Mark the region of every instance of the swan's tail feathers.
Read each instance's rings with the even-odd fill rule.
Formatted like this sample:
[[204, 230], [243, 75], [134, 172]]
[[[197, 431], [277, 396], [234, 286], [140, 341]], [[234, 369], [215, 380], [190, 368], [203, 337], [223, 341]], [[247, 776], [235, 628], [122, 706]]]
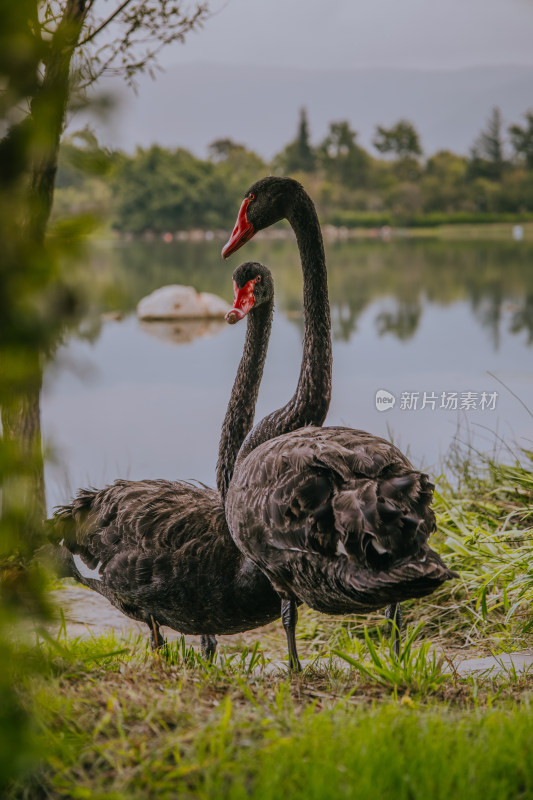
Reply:
[[423, 597], [434, 591], [445, 582], [459, 576], [447, 566], [438, 554], [426, 545], [421, 551], [416, 558], [408, 558], [395, 564], [393, 568], [384, 575], [384, 583], [388, 585], [387, 597], [393, 594], [393, 587], [398, 587], [402, 590], [398, 593], [398, 601], [403, 598], [403, 593], [407, 597]]
[[82, 563], [85, 570], [94, 570], [99, 564], [99, 558], [90, 552], [88, 545], [89, 523], [90, 514], [97, 491], [90, 489], [79, 491], [76, 498], [68, 505], [57, 507], [53, 517], [46, 521], [48, 544], [41, 548], [40, 554], [49, 567], [60, 577], [71, 577], [90, 588], [95, 588], [96, 581], [89, 575], [84, 575], [76, 562]]
[[63, 578], [70, 577], [79, 579], [72, 555], [66, 548], [58, 544], [47, 543], [38, 549], [35, 555], [35, 560], [59, 578]]
[[431, 532], [435, 530], [435, 516], [430, 507], [434, 486], [430, 483], [427, 475], [412, 471], [395, 476], [378, 479], [359, 478], [352, 482], [351, 486], [335, 493], [331, 502], [334, 518], [334, 525], [339, 537], [337, 547], [358, 562], [378, 569], [408, 557], [415, 557], [424, 547]]
[[[72, 578], [87, 587], [95, 590], [102, 594], [102, 587], [101, 580], [83, 574], [78, 567], [76, 561], [76, 557], [67, 548], [60, 544], [53, 544], [49, 543], [40, 547], [36, 554], [38, 561], [59, 578]], [[79, 557], [78, 561], [83, 567], [83, 563]]]
[[88, 522], [94, 507], [95, 500], [100, 493], [94, 489], [84, 489], [78, 491], [76, 498], [70, 504], [57, 507], [52, 519], [48, 521], [49, 529], [48, 539], [56, 543], [63, 542], [66, 547], [73, 552], [79, 552], [76, 548], [80, 546], [87, 537], [88, 533]]

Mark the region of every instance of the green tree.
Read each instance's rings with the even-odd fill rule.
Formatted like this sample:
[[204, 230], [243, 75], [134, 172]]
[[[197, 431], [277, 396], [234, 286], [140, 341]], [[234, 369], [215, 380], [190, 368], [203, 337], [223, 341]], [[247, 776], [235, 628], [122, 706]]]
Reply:
[[171, 232], [193, 228], [211, 229], [232, 226], [234, 209], [242, 194], [242, 187], [251, 183], [264, 173], [265, 165], [259, 157], [240, 145], [228, 145], [226, 140], [222, 145], [214, 142], [210, 149], [217, 159], [216, 163], [199, 159], [184, 149], [170, 150], [157, 146], [146, 149], [138, 148], [134, 156], [118, 155], [111, 177], [115, 196], [114, 211], [114, 223], [118, 230], [140, 234], [150, 231], [156, 233]]
[[[2, 435], [0, 439], [0, 481], [2, 485], [2, 511], [0, 515], [0, 660], [3, 666], [0, 670], [0, 796], [12, 779], [30, 767], [39, 754], [35, 738], [35, 726], [15, 684], [17, 670], [34, 671], [31, 658], [21, 657], [15, 645], [27, 638], [28, 617], [42, 616], [47, 610], [41, 580], [37, 569], [24, 567], [41, 538], [43, 501], [42, 462], [38, 400], [41, 382], [40, 354], [57, 332], [57, 318], [65, 312], [67, 294], [58, 277], [51, 250], [36, 247], [24, 234], [19, 221], [27, 214], [27, 177], [31, 166], [35, 139], [28, 127], [16, 125], [21, 110], [31, 102], [38, 84], [43, 45], [34, 37], [29, 21], [36, 15], [36, 0], [19, 0], [15, 3], [0, 3], [0, 130], [9, 130], [0, 144], [0, 238], [2, 245], [0, 256], [0, 405], [2, 409]], [[15, 624], [26, 621], [24, 636], [16, 635]], [[15, 435], [21, 417], [25, 420], [24, 437]]]
[[330, 180], [336, 180], [351, 188], [363, 187], [367, 182], [370, 159], [366, 151], [356, 143], [357, 133], [352, 130], [348, 121], [330, 122], [329, 133], [319, 146], [320, 157], [325, 173]]
[[231, 138], [221, 138], [210, 143], [208, 147], [208, 154], [210, 159], [215, 163], [233, 160], [238, 153], [240, 153], [247, 150], [243, 145], [236, 143]]
[[111, 219], [111, 200], [112, 196], [108, 178], [113, 168], [117, 155], [100, 146], [94, 134], [88, 127], [67, 137], [63, 137], [58, 156], [58, 163], [54, 191], [54, 202], [50, 220], [52, 225], [59, 220], [78, 215], [90, 215], [96, 219]]
[[185, 150], [170, 151], [156, 145], [148, 149], [138, 148], [133, 157], [122, 156], [113, 178], [116, 195], [116, 228], [134, 233], [175, 231], [198, 225], [197, 217], [203, 213], [208, 180], [214, 170], [213, 165], [201, 161]]
[[[201, 23], [207, 13], [205, 5], [196, 5], [189, 14], [178, 0], [116, 0], [106, 8], [101, 0], [23, 0], [11, 14], [2, 6], [3, 20], [0, 69], [6, 69], [7, 86], [3, 100], [3, 129], [8, 131], [0, 143], [0, 162], [5, 165], [6, 178], [16, 177], [17, 202], [10, 202], [10, 218], [18, 211], [13, 223], [22, 231], [21, 246], [33, 247], [36, 261], [44, 258], [44, 238], [52, 207], [58, 162], [59, 144], [71, 95], [76, 91], [78, 96], [106, 70], [114, 69], [131, 83], [140, 70], [151, 69], [161, 48], [168, 43], [183, 39], [186, 33]], [[41, 359], [34, 355], [32, 364], [35, 373], [25, 386], [33, 399], [19, 397], [19, 402], [4, 402], [2, 412], [4, 430], [10, 438], [26, 441], [26, 451], [40, 453], [39, 396], [41, 381]], [[21, 300], [6, 293], [6, 302], [14, 303], [3, 318], [8, 322]], [[34, 492], [44, 514], [44, 490], [42, 479]]]
[[249, 150], [243, 145], [234, 143], [231, 139], [219, 139], [211, 143], [208, 148], [210, 160], [217, 165], [217, 171], [225, 175], [227, 180], [240, 185], [240, 190], [242, 194], [242, 186], [249, 178], [248, 183], [252, 183], [264, 174], [266, 167], [265, 162], [253, 151]]
[[74, 186], [81, 187], [88, 176], [105, 177], [110, 170], [112, 163], [112, 154], [107, 149], [100, 146], [95, 134], [88, 126], [81, 130], [74, 133], [62, 141], [59, 153], [55, 187], [60, 188]]
[[373, 141], [373, 145], [380, 153], [387, 154], [392, 153], [398, 160], [416, 159], [416, 157], [422, 155], [422, 150], [418, 133], [412, 123], [406, 120], [400, 120], [393, 126], [387, 129], [378, 125], [376, 131]]
[[268, 171], [268, 167], [258, 154], [229, 139], [223, 139], [212, 142], [208, 149], [211, 159], [215, 164], [215, 168], [211, 178], [212, 184], [220, 187], [215, 194], [211, 194], [205, 198], [205, 206], [203, 218], [203, 224], [210, 228], [231, 228], [234, 221], [230, 209], [237, 205], [242, 195], [243, 186], [251, 185]]
[[395, 171], [398, 177], [404, 181], [416, 180], [419, 176], [418, 156], [422, 155], [422, 149], [418, 133], [412, 123], [406, 120], [399, 120], [395, 125], [387, 129], [378, 125], [373, 140], [374, 147], [383, 154], [392, 154], [395, 159]]
[[528, 170], [533, 170], [533, 111], [525, 112], [526, 125], [522, 127], [518, 125], [513, 125], [508, 128], [514, 152], [518, 160], [523, 160]]
[[466, 157], [459, 156], [449, 151], [440, 151], [428, 159], [421, 180], [421, 187], [424, 198], [424, 210], [428, 212], [442, 211], [451, 212], [463, 207], [467, 202], [467, 196], [468, 192], [466, 178], [468, 163]]
[[504, 160], [504, 147], [502, 130], [503, 124], [501, 111], [498, 107], [494, 107], [488, 120], [486, 128], [480, 135], [478, 139], [478, 145], [482, 156], [494, 164], [500, 171]]
[[[17, 673], [34, 671], [40, 659], [20, 654], [20, 643], [28, 638], [28, 618], [44, 617], [47, 609], [42, 574], [32, 558], [43, 538], [44, 490], [40, 419], [40, 397], [43, 361], [55, 347], [67, 323], [79, 314], [81, 295], [72, 279], [72, 258], [68, 270], [62, 270], [59, 255], [72, 255], [83, 221], [59, 225], [44, 239], [52, 205], [60, 139], [74, 83], [81, 90], [113, 64], [131, 81], [138, 70], [151, 66], [160, 46], [179, 38], [202, 20], [206, 8], [197, 6], [189, 17], [181, 13], [179, 3], [168, 0], [116, 0], [106, 6], [99, 0], [19, 0], [0, 4], [0, 162], [0, 388], [3, 433], [0, 439], [0, 480], [2, 487], [2, 511], [0, 515], [0, 662], [9, 667], [0, 671], [0, 795], [16, 775], [33, 767], [32, 758], [38, 755], [37, 728], [16, 684]], [[14, 631], [15, 624], [24, 621], [24, 633]], [[148, 45], [148, 51], [141, 55], [137, 48]], [[97, 50], [101, 33], [105, 41]]]
[[297, 135], [294, 141], [288, 144], [284, 150], [276, 159], [285, 173], [291, 173], [300, 171], [305, 172], [313, 172], [316, 166], [316, 156], [310, 142], [309, 128], [306, 109], [302, 108], [300, 111], [300, 117]]
[[174, 40], [183, 41], [186, 33], [201, 24], [207, 15], [206, 5], [194, 5], [189, 13], [180, 0], [115, 0], [110, 7], [99, 0], [33, 0], [27, 19], [27, 31], [39, 61], [27, 115], [11, 127], [10, 138], [33, 138], [27, 192], [27, 214], [25, 218], [26, 235], [38, 242], [43, 240], [52, 205], [60, 139], [70, 98], [74, 93], [81, 94], [105, 72], [110, 70], [123, 75], [131, 84], [140, 71], [152, 69], [160, 49]]
[[501, 112], [498, 107], [494, 107], [487, 122], [486, 128], [482, 131], [471, 149], [470, 154], [469, 177], [474, 178], [487, 178], [491, 180], [500, 180], [505, 167], [503, 130], [503, 122]]

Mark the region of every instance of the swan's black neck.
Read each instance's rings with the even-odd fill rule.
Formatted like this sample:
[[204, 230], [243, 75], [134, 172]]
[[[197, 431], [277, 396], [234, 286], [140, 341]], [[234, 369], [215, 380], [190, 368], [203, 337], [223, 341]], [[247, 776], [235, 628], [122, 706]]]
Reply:
[[284, 424], [290, 426], [290, 430], [308, 425], [322, 425], [328, 412], [331, 396], [332, 360], [330, 309], [328, 295], [327, 274], [322, 236], [314, 205], [308, 195], [301, 189], [298, 199], [287, 218], [295, 231], [300, 254], [304, 284], [303, 293], [305, 330], [301, 368], [298, 384], [294, 395], [286, 406], [278, 412], [284, 419]]
[[217, 466], [217, 487], [224, 501], [233, 474], [236, 457], [243, 442], [252, 427], [256, 403], [263, 372], [271, 329], [273, 310], [273, 299], [253, 309], [248, 313], [245, 343], [222, 428]]
[[269, 415], [259, 422], [248, 435], [239, 453], [239, 463], [261, 443], [277, 436], [308, 425], [322, 426], [328, 412], [331, 395], [332, 360], [330, 311], [329, 306], [325, 257], [321, 230], [313, 203], [303, 189], [299, 187], [287, 213], [287, 218], [296, 234], [303, 274], [304, 320], [305, 330], [302, 361], [298, 385], [292, 398], [285, 406]]

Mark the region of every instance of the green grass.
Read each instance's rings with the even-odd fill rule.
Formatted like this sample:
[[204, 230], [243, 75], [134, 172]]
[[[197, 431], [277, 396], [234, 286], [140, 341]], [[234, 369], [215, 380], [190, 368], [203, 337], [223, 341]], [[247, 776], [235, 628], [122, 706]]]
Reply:
[[[12, 789], [9, 798], [104, 798], [114, 800], [129, 798], [324, 798], [328, 797], [435, 798], [454, 796], [477, 798], [529, 797], [533, 790], [533, 768], [530, 760], [533, 714], [530, 704], [533, 678], [511, 674], [492, 680], [459, 680], [452, 675], [430, 686], [418, 687], [417, 648], [411, 650], [403, 683], [383, 679], [382, 669], [395, 670], [384, 651], [378, 671], [342, 670], [332, 664], [291, 678], [268, 673], [260, 663], [250, 670], [247, 663], [225, 663], [222, 667], [206, 665], [179, 647], [163, 656], [154, 656], [136, 640], [117, 654], [117, 641], [106, 639], [62, 641], [59, 649], [48, 639], [39, 642], [39, 654], [51, 666], [43, 675], [27, 680], [21, 688], [26, 702], [37, 708], [37, 733], [43, 757]], [[361, 658], [371, 654], [370, 639], [362, 646]]]
[[281, 624], [222, 641], [215, 665], [208, 664], [182, 637], [153, 655], [142, 637], [69, 638], [64, 617], [55, 633], [39, 630], [36, 642], [21, 641], [17, 648], [16, 681], [18, 696], [33, 722], [32, 748], [5, 797], [14, 800], [183, 798], [276, 799], [347, 797], [388, 799], [465, 798], [533, 798], [533, 708], [533, 672], [521, 674], [512, 669], [497, 676], [459, 677], [452, 659], [531, 646], [533, 583], [531, 453], [522, 452], [520, 462], [504, 465], [488, 460], [476, 468], [463, 460], [455, 489], [441, 480], [435, 504], [440, 528], [434, 543], [461, 577], [431, 597], [405, 604], [407, 624], [398, 661], [395, 657], [382, 615], [332, 618], [302, 608], [298, 630], [299, 650], [309, 663], [302, 674], [290, 676], [273, 662], [286, 654]]
[[[433, 596], [432, 603], [441, 604], [444, 615], [452, 608], [456, 618], [456, 630], [466, 643], [470, 639], [478, 646], [516, 649], [531, 643], [530, 629], [533, 621], [533, 491], [532, 452], [524, 450], [520, 453], [522, 461], [507, 466], [485, 458], [482, 469], [473, 470], [463, 463], [459, 489], [454, 491], [444, 481], [436, 499], [438, 530], [437, 547], [448, 563], [460, 573], [460, 579]], [[453, 632], [449, 630], [445, 632], [449, 641]]]
[[396, 698], [399, 690], [411, 691], [421, 696], [426, 696], [433, 692], [446, 681], [447, 676], [443, 671], [444, 657], [431, 650], [430, 642], [424, 642], [415, 648], [416, 637], [423, 627], [423, 622], [415, 627], [403, 633], [397, 658], [394, 653], [394, 635], [387, 641], [379, 631], [379, 647], [374, 642], [367, 629], [364, 630], [364, 647], [359, 643], [357, 655], [352, 655], [334, 648], [333, 653], [354, 668], [363, 676], [385, 687], [392, 687]]
[[345, 209], [332, 212], [326, 222], [336, 226], [345, 226], [349, 228], [374, 228], [386, 225], [394, 227], [423, 228], [434, 228], [440, 226], [460, 226], [467, 225], [471, 226], [527, 224], [533, 222], [533, 215], [529, 212], [519, 213], [467, 212], [463, 211], [451, 212], [431, 212], [420, 214], [412, 214], [396, 215], [391, 212], [379, 212], [359, 211], [352, 209]]
[[482, 223], [465, 222], [452, 224], [443, 221], [427, 227], [409, 227], [409, 236], [415, 238], [437, 237], [441, 239], [461, 241], [476, 240], [485, 241], [489, 240], [506, 241], [511, 241], [514, 224], [522, 224], [524, 241], [530, 241], [533, 237], [533, 222], [494, 221]]

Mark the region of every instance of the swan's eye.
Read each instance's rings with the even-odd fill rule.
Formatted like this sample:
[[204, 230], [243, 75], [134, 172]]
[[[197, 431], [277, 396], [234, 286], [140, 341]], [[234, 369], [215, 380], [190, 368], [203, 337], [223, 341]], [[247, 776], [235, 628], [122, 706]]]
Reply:
[[248, 196], [248, 199], [251, 201], [255, 199], [255, 195], [252, 193], [251, 192]]
[[261, 275], [257, 275], [255, 280], [257, 281], [255, 282], [260, 282], [261, 280]]

